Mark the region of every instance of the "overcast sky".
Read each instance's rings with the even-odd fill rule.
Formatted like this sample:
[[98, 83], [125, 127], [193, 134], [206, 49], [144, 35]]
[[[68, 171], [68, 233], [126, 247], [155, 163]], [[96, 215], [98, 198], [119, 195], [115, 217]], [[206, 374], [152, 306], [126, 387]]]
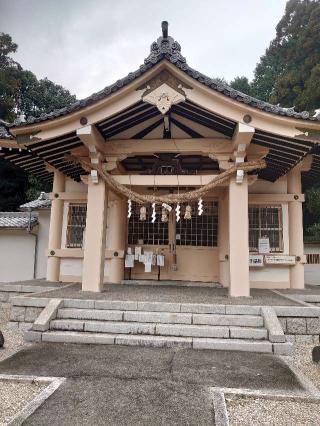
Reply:
[[275, 34], [275, 27], [284, 12], [286, 0], [78, 0], [0, 0], [0, 31], [10, 34], [19, 47], [15, 59], [26, 69], [30, 69], [40, 78], [46, 77], [66, 87], [79, 98], [85, 97], [137, 69], [149, 52], [150, 45], [161, 33], [160, 23], [163, 19], [169, 21], [169, 35], [173, 36], [182, 46], [182, 53], [187, 59], [189, 65], [211, 77], [223, 77], [228, 81], [238, 75], [244, 75], [252, 79], [254, 67]]

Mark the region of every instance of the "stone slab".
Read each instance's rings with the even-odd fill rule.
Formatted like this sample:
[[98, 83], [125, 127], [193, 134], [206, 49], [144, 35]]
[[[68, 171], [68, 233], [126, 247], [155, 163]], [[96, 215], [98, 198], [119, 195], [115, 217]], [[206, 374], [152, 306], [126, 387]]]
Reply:
[[226, 305], [226, 314], [248, 315], [260, 315], [261, 311], [261, 307], [259, 306], [245, 305]]
[[283, 329], [279, 320], [273, 307], [271, 307], [265, 306], [261, 308], [261, 312], [264, 320], [264, 325], [268, 331], [268, 337], [271, 342], [282, 343], [286, 342], [286, 340]]
[[26, 308], [21, 306], [12, 306], [10, 312], [10, 320], [12, 321], [23, 322], [25, 319], [25, 314]]
[[3, 292], [21, 292], [21, 284], [0, 284], [0, 291]]
[[274, 354], [279, 355], [284, 355], [288, 356], [292, 355], [294, 346], [293, 347], [293, 343], [289, 342], [284, 342], [286, 343], [273, 343], [273, 350]]
[[42, 333], [42, 342], [54, 342], [67, 343], [88, 344], [114, 344], [115, 336], [106, 334], [98, 333], [99, 334], [91, 333], [78, 332], [66, 331], [60, 332], [46, 332]]
[[272, 353], [272, 343], [265, 341], [250, 341], [231, 339], [227, 339], [193, 338], [193, 348], [196, 349], [226, 350], [231, 351], [242, 351], [255, 352]]
[[33, 330], [36, 331], [45, 331], [49, 329], [51, 320], [56, 318], [57, 312], [59, 308], [62, 304], [62, 300], [60, 299], [51, 299], [47, 305], [42, 311], [38, 317], [35, 321], [33, 325]]
[[43, 308], [33, 307], [26, 307], [25, 320], [25, 321], [29, 322], [33, 322], [37, 319], [41, 312]]
[[57, 330], [62, 330], [83, 331], [84, 329], [84, 321], [74, 320], [69, 320], [71, 319], [67, 320], [52, 320], [50, 323], [50, 329]]
[[264, 340], [268, 338], [268, 333], [266, 329], [264, 328], [239, 327], [235, 327], [231, 326], [230, 329], [230, 336], [231, 338], [240, 339]]
[[182, 303], [181, 306], [181, 312], [190, 313], [200, 313], [204, 314], [208, 313], [213, 314], [225, 314], [226, 309], [226, 305], [222, 305], [202, 304]]
[[152, 323], [162, 323], [191, 324], [192, 314], [182, 313], [174, 313], [156, 312], [152, 312], [133, 311], [129, 312], [124, 312], [124, 321], [144, 322], [145, 323], [151, 322]]
[[63, 307], [66, 308], [70, 308], [89, 309], [94, 309], [95, 305], [95, 301], [93, 300], [73, 299], [64, 299], [63, 302]]
[[19, 330], [23, 331], [27, 331], [31, 330], [33, 324], [30, 322], [19, 322]]
[[51, 299], [50, 298], [32, 297], [19, 296], [12, 298], [12, 305], [16, 306], [33, 307], [44, 307], [48, 304]]
[[137, 310], [137, 303], [139, 302], [133, 301], [124, 301], [118, 300], [120, 301], [114, 300], [99, 300], [101, 301], [96, 300], [95, 302], [94, 300], [94, 305], [95, 309], [117, 310]]
[[311, 307], [313, 306], [308, 307], [298, 306], [273, 306], [277, 315], [281, 317], [316, 317], [320, 316], [320, 307]]
[[123, 311], [111, 310], [86, 309], [66, 308], [62, 308], [64, 309], [59, 309], [57, 314], [57, 318], [72, 319], [94, 320], [115, 321], [122, 321], [123, 317]]
[[320, 318], [308, 318], [306, 319], [307, 329], [307, 334], [315, 334], [320, 335]]
[[186, 348], [192, 348], [192, 339], [187, 337], [182, 337], [160, 336], [147, 336], [125, 335], [121, 335], [116, 337], [115, 343], [119, 345], [141, 346], [160, 347], [177, 347], [175, 346]]
[[137, 310], [152, 312], [174, 312], [179, 313], [180, 311], [180, 303], [173, 303], [153, 302], [138, 302], [137, 305]]
[[306, 318], [293, 318], [289, 317], [291, 318], [287, 318], [287, 333], [290, 334], [306, 334], [307, 329], [306, 322]]
[[113, 322], [85, 321], [84, 326], [84, 330], [90, 332], [110, 333], [115, 334], [146, 334], [151, 335], [155, 334], [155, 325], [150, 323], [148, 324], [144, 323], [132, 322]]
[[263, 320], [261, 316], [239, 315], [224, 315], [214, 314], [210, 315], [202, 314], [193, 314], [193, 324], [211, 325], [232, 326], [263, 327]]
[[175, 336], [194, 337], [210, 337], [229, 338], [229, 327], [219, 327], [195, 325], [171, 324], [156, 324], [156, 334], [159, 335]]
[[24, 340], [28, 342], [41, 342], [42, 338], [42, 333], [37, 331], [29, 330], [24, 333]]

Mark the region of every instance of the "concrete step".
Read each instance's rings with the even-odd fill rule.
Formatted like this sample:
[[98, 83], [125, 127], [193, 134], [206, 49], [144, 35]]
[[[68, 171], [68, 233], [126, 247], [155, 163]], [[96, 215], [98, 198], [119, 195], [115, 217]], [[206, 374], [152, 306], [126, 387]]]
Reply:
[[42, 342], [76, 343], [79, 344], [112, 344], [136, 346], [165, 347], [177, 347], [192, 348], [192, 338], [183, 337], [161, 336], [139, 335], [135, 335], [123, 334], [119, 335], [115, 334], [83, 332], [67, 331], [50, 331], [42, 333]]
[[202, 325], [170, 324], [157, 324], [151, 323], [129, 322], [95, 321], [91, 321], [72, 319], [58, 319], [50, 321], [50, 330], [75, 331], [79, 331], [101, 333], [124, 334], [134, 334], [138, 335], [142, 334], [151, 335], [191, 337], [231, 338], [259, 340], [267, 339], [267, 330], [263, 328], [237, 327]]
[[[200, 349], [242, 351], [268, 353], [274, 352], [280, 354], [283, 352], [287, 355], [290, 348], [287, 343], [276, 344], [278, 349], [275, 350], [272, 343], [267, 341], [256, 341], [241, 339], [197, 338], [188, 337], [170, 336], [140, 335], [99, 333], [68, 331], [50, 331], [42, 333], [42, 342], [76, 343], [79, 344], [111, 344], [133, 346], [168, 347], [177, 347]], [[29, 340], [32, 340], [31, 335]]]
[[225, 339], [203, 338], [193, 338], [193, 348], [196, 349], [224, 350], [235, 351], [244, 351], [255, 352], [272, 353], [273, 351], [273, 347], [271, 342], [267, 341], [256, 341], [241, 339]]
[[263, 320], [262, 316], [258, 315], [228, 314], [205, 314], [187, 313], [139, 311], [92, 309], [63, 308], [58, 310], [57, 319], [74, 319], [85, 320], [108, 321], [121, 321], [130, 322], [149, 323], [172, 324], [184, 324], [222, 326], [249, 327], [263, 327]]

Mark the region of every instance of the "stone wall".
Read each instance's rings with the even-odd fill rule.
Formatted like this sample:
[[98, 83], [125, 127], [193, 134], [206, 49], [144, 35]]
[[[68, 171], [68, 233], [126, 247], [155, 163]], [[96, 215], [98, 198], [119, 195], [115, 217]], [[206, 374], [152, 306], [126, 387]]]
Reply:
[[278, 316], [280, 322], [287, 337], [287, 340], [293, 342], [302, 342], [319, 343], [320, 327], [320, 317], [283, 317]]

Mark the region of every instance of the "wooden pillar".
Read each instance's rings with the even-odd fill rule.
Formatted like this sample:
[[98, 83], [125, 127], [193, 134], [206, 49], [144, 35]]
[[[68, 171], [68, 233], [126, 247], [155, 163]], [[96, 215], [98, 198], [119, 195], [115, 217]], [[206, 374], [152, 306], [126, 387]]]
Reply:
[[218, 214], [218, 236], [219, 258], [219, 282], [225, 287], [229, 287], [229, 262], [228, 258], [229, 252], [229, 236], [228, 213], [229, 208], [228, 204], [228, 193], [224, 193], [219, 199]]
[[85, 291], [102, 292], [104, 273], [105, 254], [106, 238], [106, 222], [107, 200], [107, 192], [105, 182], [100, 178], [98, 183], [93, 183], [91, 178], [89, 175], [88, 182], [87, 215], [84, 248], [83, 270], [82, 277], [82, 290]]
[[50, 224], [49, 229], [48, 250], [47, 273], [47, 281], [59, 281], [60, 271], [60, 258], [56, 256], [56, 250], [61, 248], [62, 227], [63, 219], [63, 212], [64, 202], [59, 197], [55, 197], [55, 195], [65, 191], [65, 178], [64, 174], [57, 170], [54, 171], [53, 188], [53, 197], [51, 205]]
[[231, 179], [229, 185], [229, 256], [230, 274], [229, 295], [235, 297], [246, 297], [250, 296], [249, 265], [249, 240], [248, 209], [248, 185], [247, 178], [246, 175], [241, 183], [236, 183], [235, 177]]
[[[289, 249], [290, 255], [296, 256], [296, 262], [295, 266], [290, 267], [290, 287], [297, 289], [304, 289], [304, 254], [303, 231], [303, 222], [302, 201], [298, 200], [289, 202], [288, 208], [289, 220]], [[288, 193], [296, 195], [301, 195], [301, 167], [296, 167], [289, 172], [287, 176], [288, 189]]]
[[113, 283], [121, 283], [124, 278], [124, 258], [119, 256], [119, 252], [125, 251], [126, 227], [126, 201], [115, 194], [112, 194], [112, 199], [109, 203], [108, 222], [108, 245], [111, 249], [113, 254], [110, 263], [109, 277], [108, 282]]

